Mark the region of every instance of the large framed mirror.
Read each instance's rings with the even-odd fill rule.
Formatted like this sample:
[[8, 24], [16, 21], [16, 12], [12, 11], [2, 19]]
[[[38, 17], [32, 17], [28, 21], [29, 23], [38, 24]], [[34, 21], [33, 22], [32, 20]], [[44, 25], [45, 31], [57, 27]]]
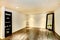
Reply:
[[46, 16], [46, 29], [53, 31], [54, 31], [54, 13], [48, 13]]

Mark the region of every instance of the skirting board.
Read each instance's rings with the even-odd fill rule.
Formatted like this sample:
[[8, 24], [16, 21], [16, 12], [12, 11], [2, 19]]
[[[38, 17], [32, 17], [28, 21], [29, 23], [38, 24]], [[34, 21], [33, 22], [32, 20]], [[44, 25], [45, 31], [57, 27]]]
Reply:
[[55, 36], [60, 40], [60, 36], [55, 32], [54, 31]]

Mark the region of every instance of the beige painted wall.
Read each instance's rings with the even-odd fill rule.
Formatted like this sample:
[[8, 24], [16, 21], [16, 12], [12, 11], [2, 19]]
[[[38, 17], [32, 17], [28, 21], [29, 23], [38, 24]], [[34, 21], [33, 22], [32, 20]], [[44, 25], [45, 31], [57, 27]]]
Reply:
[[56, 10], [55, 13], [55, 31], [59, 36], [60, 34], [60, 8]]
[[2, 13], [1, 15], [2, 11], [1, 13], [1, 6], [0, 9], [0, 39], [2, 36], [2, 32], [1, 28], [2, 30], [1, 23], [1, 19]]
[[43, 28], [47, 27], [46, 26], [46, 14], [44, 13], [40, 13], [42, 14], [30, 15], [29, 18], [29, 26], [32, 27]]
[[26, 18], [24, 14], [16, 12], [13, 11], [12, 16], [12, 32], [15, 32], [21, 29], [26, 27]]
[[0, 7], [0, 37], [1, 39], [5, 38], [4, 35], [4, 27], [5, 29], [4, 24], [4, 19], [3, 21], [4, 17], [4, 13], [3, 10], [4, 12], [4, 7]]

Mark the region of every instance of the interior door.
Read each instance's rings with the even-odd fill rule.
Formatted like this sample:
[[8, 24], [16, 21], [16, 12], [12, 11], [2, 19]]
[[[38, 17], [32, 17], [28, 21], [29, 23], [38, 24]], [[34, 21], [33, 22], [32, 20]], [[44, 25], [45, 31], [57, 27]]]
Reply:
[[12, 12], [5, 11], [5, 37], [6, 37], [12, 34]]
[[54, 31], [54, 13], [49, 13], [48, 15], [47, 13], [46, 22], [46, 29]]

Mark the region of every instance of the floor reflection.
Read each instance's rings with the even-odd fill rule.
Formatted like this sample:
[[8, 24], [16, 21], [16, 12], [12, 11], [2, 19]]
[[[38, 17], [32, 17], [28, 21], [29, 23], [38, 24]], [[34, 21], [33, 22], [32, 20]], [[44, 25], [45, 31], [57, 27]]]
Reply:
[[49, 31], [45, 29], [33, 28], [25, 28], [13, 34], [11, 35], [13, 36], [10, 36], [2, 40], [58, 40], [53, 33], [54, 32]]

